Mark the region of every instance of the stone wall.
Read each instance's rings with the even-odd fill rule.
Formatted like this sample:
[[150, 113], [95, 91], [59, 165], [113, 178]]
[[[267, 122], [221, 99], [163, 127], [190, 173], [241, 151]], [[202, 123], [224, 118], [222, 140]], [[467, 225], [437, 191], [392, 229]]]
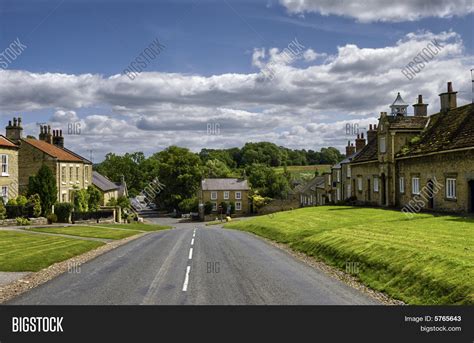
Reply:
[[[47, 225], [48, 223], [47, 219], [43, 217], [39, 217], [37, 218], [29, 218], [30, 222], [31, 222], [30, 225]], [[15, 218], [11, 219], [8, 219], [0, 220], [0, 226], [18, 226], [17, 222]]]

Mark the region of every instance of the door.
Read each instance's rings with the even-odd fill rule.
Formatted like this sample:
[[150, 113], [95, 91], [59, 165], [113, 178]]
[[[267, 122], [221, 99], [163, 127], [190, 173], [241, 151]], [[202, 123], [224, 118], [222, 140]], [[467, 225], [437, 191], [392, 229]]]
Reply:
[[386, 177], [384, 173], [382, 173], [381, 178], [381, 184], [379, 185], [381, 188], [381, 197], [380, 202], [381, 200], [381, 205], [386, 205]]
[[428, 203], [428, 209], [433, 209], [434, 207], [434, 195], [433, 182], [430, 178], [427, 183]]
[[469, 212], [474, 213], [474, 180], [470, 180], [468, 184], [469, 185], [468, 189], [469, 187]]
[[371, 183], [369, 178], [367, 181], [367, 201], [371, 201]]

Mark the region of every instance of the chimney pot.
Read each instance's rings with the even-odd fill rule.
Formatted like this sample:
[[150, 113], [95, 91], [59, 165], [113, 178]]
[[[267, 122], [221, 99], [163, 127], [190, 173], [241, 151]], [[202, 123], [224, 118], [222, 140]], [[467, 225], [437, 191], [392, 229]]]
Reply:
[[444, 112], [448, 111], [457, 107], [457, 92], [453, 92], [452, 82], [448, 82], [447, 85], [447, 92], [439, 94], [440, 98], [440, 112]]
[[447, 85], [447, 92], [453, 92], [452, 86], [452, 82], [448, 82]]
[[418, 94], [418, 104], [422, 104], [423, 102], [421, 93], [419, 96]]

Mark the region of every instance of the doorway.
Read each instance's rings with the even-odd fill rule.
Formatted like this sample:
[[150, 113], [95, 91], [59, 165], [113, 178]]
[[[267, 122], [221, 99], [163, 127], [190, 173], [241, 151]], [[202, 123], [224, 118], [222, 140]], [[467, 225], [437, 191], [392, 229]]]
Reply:
[[386, 177], [384, 173], [382, 173], [381, 178], [381, 200], [381, 205], [385, 206], [386, 204]]
[[434, 207], [434, 191], [433, 187], [434, 185], [432, 180], [430, 178], [427, 183], [428, 204], [428, 209], [433, 209]]
[[367, 201], [369, 201], [370, 203], [371, 199], [371, 186], [370, 179], [368, 179], [367, 182]]
[[468, 183], [469, 187], [469, 212], [474, 213], [474, 180], [470, 180]]

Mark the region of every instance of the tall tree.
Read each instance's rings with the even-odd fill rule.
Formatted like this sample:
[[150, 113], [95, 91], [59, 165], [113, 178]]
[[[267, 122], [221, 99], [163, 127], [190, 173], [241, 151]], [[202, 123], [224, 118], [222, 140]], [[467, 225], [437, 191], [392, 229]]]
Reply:
[[42, 214], [46, 216], [51, 213], [52, 207], [57, 201], [57, 191], [56, 180], [51, 170], [47, 165], [43, 164], [35, 176], [30, 176], [29, 180], [28, 189], [28, 195], [38, 194], [41, 200]]

